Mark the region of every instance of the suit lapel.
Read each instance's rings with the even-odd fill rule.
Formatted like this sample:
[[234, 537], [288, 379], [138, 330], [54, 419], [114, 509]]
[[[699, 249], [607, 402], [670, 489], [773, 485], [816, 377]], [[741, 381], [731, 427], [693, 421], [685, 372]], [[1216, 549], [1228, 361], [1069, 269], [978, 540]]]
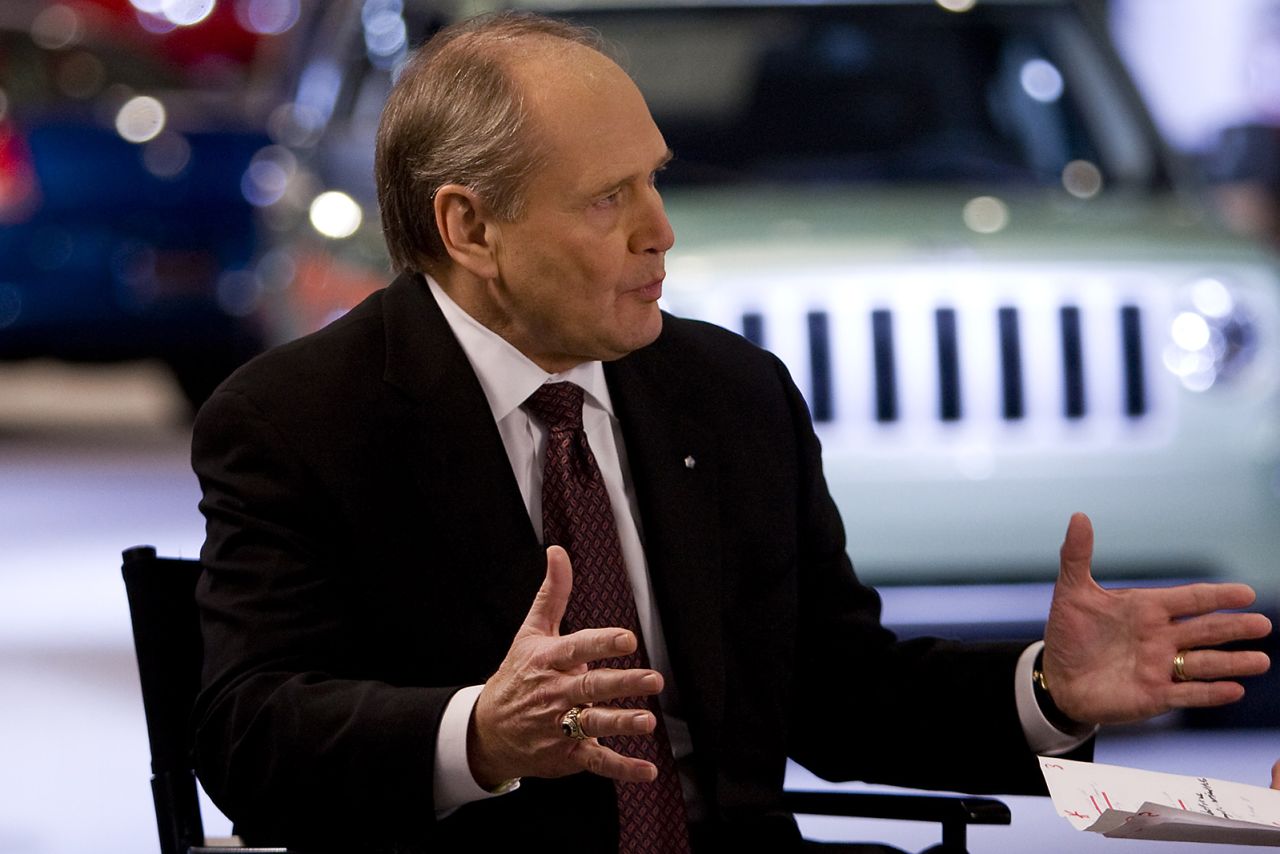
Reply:
[[718, 445], [712, 432], [688, 414], [697, 408], [686, 405], [687, 385], [679, 380], [683, 368], [669, 365], [660, 347], [654, 345], [606, 366], [606, 377], [621, 426], [640, 513], [646, 558], [685, 712], [692, 725], [706, 724], [695, 736], [701, 748], [714, 746], [723, 716], [724, 676], [721, 621], [721, 565], [717, 490]]
[[473, 613], [493, 616], [495, 631], [509, 635], [523, 620], [545, 573], [545, 558], [534, 531], [490, 409], [478, 379], [423, 279], [404, 274], [388, 287], [385, 299], [386, 358], [384, 380], [407, 396], [409, 403], [403, 428], [407, 434], [397, 443], [404, 449], [405, 462], [425, 496], [424, 509], [434, 517], [436, 529], [452, 540], [450, 552], [468, 556], [468, 564], [486, 576], [477, 580], [476, 593], [482, 600]]

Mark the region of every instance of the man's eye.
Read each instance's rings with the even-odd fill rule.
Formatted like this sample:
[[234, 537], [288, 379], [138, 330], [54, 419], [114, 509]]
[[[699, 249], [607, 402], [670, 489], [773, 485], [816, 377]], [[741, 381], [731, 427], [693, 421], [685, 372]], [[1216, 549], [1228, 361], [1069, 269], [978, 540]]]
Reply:
[[594, 203], [596, 207], [610, 207], [614, 205], [619, 201], [621, 194], [621, 189], [612, 192], [607, 195], [600, 198]]

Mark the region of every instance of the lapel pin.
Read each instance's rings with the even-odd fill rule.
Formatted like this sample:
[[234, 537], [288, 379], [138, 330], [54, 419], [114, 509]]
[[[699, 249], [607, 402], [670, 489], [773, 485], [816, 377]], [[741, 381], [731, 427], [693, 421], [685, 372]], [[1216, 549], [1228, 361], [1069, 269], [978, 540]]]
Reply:
[[692, 455], [688, 455], [683, 460], [685, 467], [690, 470], [694, 469], [696, 465], [696, 460]]

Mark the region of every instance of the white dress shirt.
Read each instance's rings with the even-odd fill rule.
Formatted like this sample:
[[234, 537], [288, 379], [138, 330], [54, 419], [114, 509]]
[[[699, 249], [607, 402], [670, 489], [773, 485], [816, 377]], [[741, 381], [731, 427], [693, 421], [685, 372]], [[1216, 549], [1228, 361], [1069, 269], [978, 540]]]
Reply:
[[[431, 277], [426, 278], [431, 291], [474, 370], [491, 409], [536, 534], [542, 539], [541, 484], [547, 431], [520, 406], [544, 382], [570, 381], [584, 388], [583, 424], [590, 446], [600, 468], [615, 518], [627, 573], [632, 585], [641, 631], [651, 667], [663, 674], [666, 686], [660, 704], [674, 753], [679, 762], [691, 753], [691, 745], [654, 600], [642, 540], [639, 515], [618, 420], [614, 413], [601, 362], [586, 362], [560, 374], [549, 374], [494, 332], [479, 323], [454, 302]], [[440, 815], [472, 801], [494, 796], [474, 782], [467, 759], [466, 740], [471, 713], [483, 686], [476, 685], [460, 690], [448, 704], [438, 733], [434, 772], [435, 811]], [[1019, 659], [1015, 685], [1019, 716], [1030, 747], [1040, 754], [1064, 753], [1082, 743], [1092, 732], [1062, 733], [1043, 717], [1033, 694], [1031, 673], [1040, 644], [1031, 645]], [[689, 775], [682, 774], [687, 799], [695, 795], [689, 788]]]

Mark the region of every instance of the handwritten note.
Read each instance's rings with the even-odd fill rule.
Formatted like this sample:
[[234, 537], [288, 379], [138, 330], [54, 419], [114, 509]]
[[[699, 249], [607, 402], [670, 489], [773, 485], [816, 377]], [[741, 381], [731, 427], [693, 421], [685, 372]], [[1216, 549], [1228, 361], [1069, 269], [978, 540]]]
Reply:
[[1205, 842], [1280, 847], [1280, 791], [1245, 784], [1202, 777], [1177, 775], [1042, 756], [1039, 763], [1056, 809], [1077, 828], [1115, 838]]

